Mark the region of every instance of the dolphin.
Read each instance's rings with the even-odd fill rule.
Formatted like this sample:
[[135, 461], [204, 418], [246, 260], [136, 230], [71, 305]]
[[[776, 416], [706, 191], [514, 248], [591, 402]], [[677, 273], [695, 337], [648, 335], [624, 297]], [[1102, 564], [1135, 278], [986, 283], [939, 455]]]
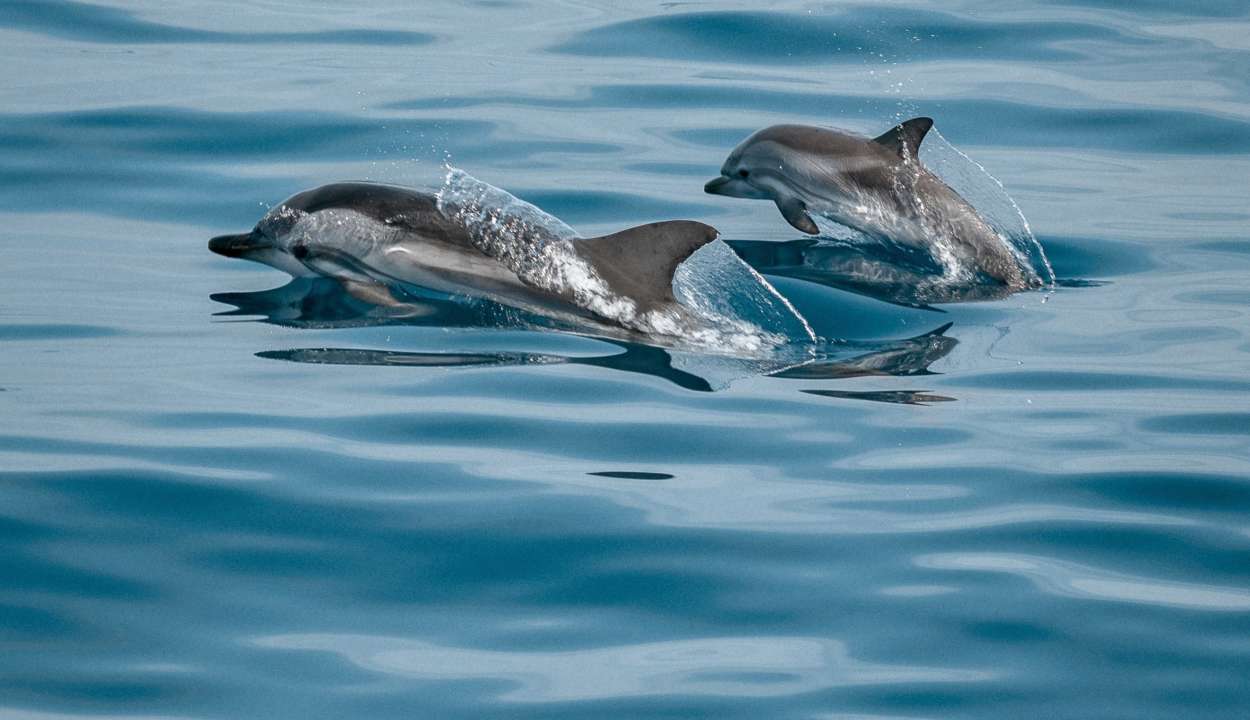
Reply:
[[596, 328], [623, 328], [631, 333], [653, 334], [658, 326], [670, 330], [688, 314], [672, 294], [673, 273], [681, 262], [718, 235], [716, 229], [698, 222], [681, 220], [651, 223], [601, 237], [564, 239], [536, 224], [518, 223], [520, 247], [485, 233], [458, 213], [441, 207], [437, 195], [410, 188], [365, 182], [335, 183], [298, 193], [267, 212], [250, 232], [211, 238], [207, 247], [216, 254], [261, 262], [299, 277], [333, 277], [354, 297], [381, 307], [412, 308], [394, 296], [394, 287], [416, 286], [446, 294], [484, 298], [507, 306]]
[[934, 123], [930, 118], [920, 117], [908, 120], [873, 139], [838, 130], [799, 125], [776, 125], [759, 130], [740, 143], [722, 164], [721, 175], [705, 184], [705, 192], [732, 197], [773, 200], [788, 223], [800, 231], [813, 235], [821, 232], [809, 213], [818, 213], [878, 240], [928, 251], [938, 263], [968, 269], [1016, 290], [1041, 284], [1024, 271], [1011, 248], [967, 201], [919, 162], [919, 145]]

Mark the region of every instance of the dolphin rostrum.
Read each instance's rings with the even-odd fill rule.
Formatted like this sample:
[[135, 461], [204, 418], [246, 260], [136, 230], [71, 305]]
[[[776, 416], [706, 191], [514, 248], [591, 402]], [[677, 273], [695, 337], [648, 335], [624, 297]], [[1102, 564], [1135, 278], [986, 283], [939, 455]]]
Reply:
[[693, 221], [656, 222], [600, 237], [567, 239], [538, 224], [513, 221], [488, 213], [491, 222], [479, 223], [458, 208], [442, 206], [439, 195], [391, 185], [355, 182], [332, 184], [299, 193], [267, 212], [250, 232], [211, 238], [208, 248], [217, 254], [262, 262], [298, 277], [326, 276], [338, 280], [350, 294], [377, 305], [400, 305], [390, 290], [395, 285], [413, 285], [443, 293], [484, 298], [519, 309], [598, 328], [621, 328], [646, 334], [673, 334], [688, 314], [673, 296], [673, 272], [695, 250], [718, 237], [715, 228]]
[[733, 197], [773, 200], [787, 222], [799, 230], [812, 235], [821, 232], [809, 213], [819, 213], [873, 238], [927, 251], [949, 271], [961, 269], [984, 275], [1015, 290], [1040, 284], [1023, 268], [1009, 244], [961, 196], [919, 162], [919, 145], [934, 122], [923, 116], [906, 121], [874, 139], [832, 129], [798, 125], [775, 125], [755, 132], [734, 149], [723, 164], [720, 176], [706, 183], [705, 192]]

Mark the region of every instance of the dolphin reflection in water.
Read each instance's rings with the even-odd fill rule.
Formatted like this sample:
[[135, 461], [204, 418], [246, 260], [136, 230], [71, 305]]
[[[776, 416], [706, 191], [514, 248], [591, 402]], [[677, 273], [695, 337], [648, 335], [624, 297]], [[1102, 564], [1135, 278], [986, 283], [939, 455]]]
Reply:
[[934, 310], [933, 304], [1002, 299], [1014, 293], [1010, 286], [994, 283], [940, 283], [941, 271], [926, 255], [900, 246], [847, 243], [829, 239], [805, 238], [788, 241], [725, 240], [741, 259], [761, 274], [796, 279], [851, 292], [896, 305]]
[[[235, 307], [217, 315], [227, 317], [259, 317], [263, 322], [295, 328], [326, 329], [377, 326], [414, 326], [456, 328], [543, 329], [572, 332], [549, 318], [479, 299], [468, 302], [456, 299], [412, 295], [377, 305], [328, 278], [297, 278], [284, 286], [264, 291], [216, 293], [210, 299]], [[624, 339], [575, 333], [614, 346], [615, 352], [599, 355], [570, 355], [524, 352], [420, 352], [385, 349], [314, 347], [268, 350], [255, 353], [259, 357], [300, 363], [408, 367], [497, 367], [562, 364], [590, 366], [657, 377], [691, 391], [711, 391], [717, 388], [694, 361], [689, 368], [674, 365], [674, 351]], [[844, 343], [836, 356], [818, 358], [759, 373], [787, 380], [831, 380], [875, 376], [919, 376], [932, 374], [928, 366], [949, 354], [959, 341], [944, 334], [952, 325], [948, 323], [912, 338], [876, 343]], [[952, 400], [923, 390], [853, 391], [811, 390], [813, 396], [912, 404]]]
[[[998, 300], [1013, 294], [1011, 287], [994, 283], [945, 283], [940, 281], [940, 269], [925, 255], [897, 245], [861, 244], [826, 238], [805, 238], [787, 241], [762, 241], [729, 239], [724, 241], [746, 263], [763, 275], [796, 279], [854, 293], [896, 305], [939, 311], [937, 304]], [[1060, 276], [1053, 281], [1054, 288], [1085, 288], [1106, 285], [1105, 281]]]

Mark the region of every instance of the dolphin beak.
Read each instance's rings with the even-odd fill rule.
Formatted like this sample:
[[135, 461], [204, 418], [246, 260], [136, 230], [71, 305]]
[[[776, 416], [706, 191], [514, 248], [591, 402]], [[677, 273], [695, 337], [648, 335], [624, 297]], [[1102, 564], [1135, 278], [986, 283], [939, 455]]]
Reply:
[[746, 178], [723, 175], [707, 182], [704, 188], [706, 193], [736, 198], [755, 199], [770, 199], [769, 194], [762, 189], [751, 184]]
[[705, 192], [711, 194], [724, 194], [725, 187], [732, 181], [729, 177], [723, 175], [707, 182], [704, 188]]
[[249, 253], [269, 247], [268, 242], [259, 234], [255, 232], [218, 236], [210, 239], [208, 243], [209, 250], [222, 256], [235, 258], [244, 257]]

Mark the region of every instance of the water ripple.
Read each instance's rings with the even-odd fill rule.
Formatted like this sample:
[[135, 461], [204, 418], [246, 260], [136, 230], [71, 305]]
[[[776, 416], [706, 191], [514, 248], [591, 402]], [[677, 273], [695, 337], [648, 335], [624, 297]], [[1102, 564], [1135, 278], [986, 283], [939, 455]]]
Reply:
[[993, 572], [1020, 576], [1033, 582], [1046, 592], [1073, 598], [1132, 603], [1211, 611], [1250, 612], [1250, 592], [1237, 588], [1227, 588], [1161, 580], [1120, 574], [1082, 565], [1033, 556], [994, 553], [927, 554], [916, 559], [916, 564], [921, 567], [944, 570]]
[[919, 55], [929, 58], [1028, 58], [1039, 61], [1082, 58], [1082, 54], [1058, 45], [1080, 40], [1132, 42], [1104, 25], [1067, 22], [996, 22], [970, 19], [933, 11], [865, 6], [846, 8], [831, 16], [780, 12], [705, 12], [643, 18], [596, 27], [552, 48], [554, 52], [601, 57], [626, 56], [707, 60], [737, 64], [754, 63], [790, 64], [841, 61], [858, 63], [867, 58], [902, 58]]
[[435, 36], [420, 32], [363, 28], [297, 32], [285, 31], [247, 33], [206, 30], [143, 20], [130, 11], [68, 0], [14, 0], [7, 3], [0, 26], [41, 33], [53, 37], [83, 42], [129, 44], [143, 43], [190, 44], [207, 43], [269, 45], [293, 43], [404, 46], [422, 45], [433, 42]]
[[913, 683], [963, 683], [983, 681], [995, 676], [989, 671], [882, 665], [853, 659], [843, 644], [823, 638], [750, 636], [680, 640], [615, 647], [551, 652], [512, 652], [452, 647], [398, 638], [332, 634], [262, 636], [252, 642], [261, 647], [288, 650], [334, 652], [354, 665], [373, 672], [427, 680], [499, 680], [513, 686], [499, 695], [504, 700], [518, 703], [579, 701], [654, 696], [712, 695], [733, 698], [767, 697], [808, 693], [835, 687]]
[[[1016, 147], [1066, 147], [1111, 149], [1137, 153], [1179, 153], [1202, 154], [1250, 153], [1250, 120], [1205, 112], [1157, 107], [1104, 106], [1076, 107], [989, 98], [944, 98], [939, 102], [915, 101], [909, 111], [911, 115], [931, 114], [945, 134], [962, 146], [1005, 145]], [[897, 101], [889, 96], [779, 90], [751, 85], [703, 83], [684, 85], [654, 82], [646, 84], [614, 84], [593, 86], [582, 96], [570, 98], [492, 94], [481, 98], [421, 99], [388, 103], [388, 109], [421, 110], [505, 105], [535, 108], [630, 108], [681, 108], [773, 112], [783, 107], [788, 115], [820, 118], [819, 124], [831, 124], [844, 117], [852, 128], [874, 135], [883, 128], [867, 125], [861, 117], [894, 118], [898, 110]], [[750, 126], [728, 127], [713, 126], [671, 131], [673, 139], [727, 151], [757, 128]], [[984, 123], [985, 116], [997, 118], [993, 124]]]

